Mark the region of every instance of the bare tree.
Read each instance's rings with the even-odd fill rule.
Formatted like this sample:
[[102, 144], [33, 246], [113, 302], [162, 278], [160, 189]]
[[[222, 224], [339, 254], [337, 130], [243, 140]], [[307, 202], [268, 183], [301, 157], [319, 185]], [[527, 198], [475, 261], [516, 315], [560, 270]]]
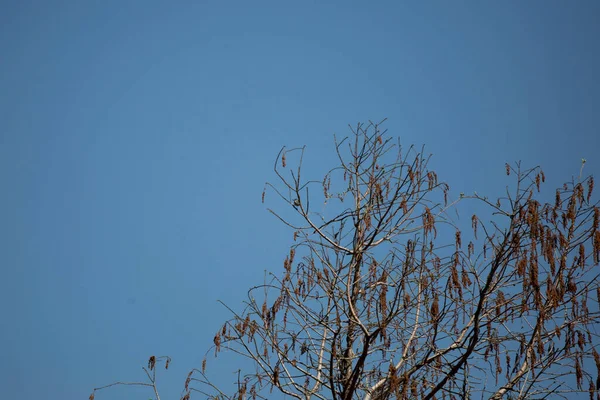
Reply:
[[94, 388], [92, 393], [89, 397], [89, 400], [94, 400], [95, 398], [96, 391], [102, 390], [110, 387], [117, 386], [139, 386], [151, 388], [157, 400], [161, 399], [158, 392], [156, 374], [156, 366], [157, 362], [165, 361], [165, 369], [168, 369], [169, 365], [171, 361], [171, 358], [167, 356], [162, 356], [158, 357], [154, 356], [151, 356], [148, 361], [148, 366], [142, 368], [148, 378], [148, 382], [115, 382], [98, 388]]
[[[439, 181], [422, 149], [402, 148], [374, 123], [356, 125], [350, 138], [336, 141], [337, 166], [318, 181], [305, 180], [302, 168], [304, 149], [281, 149], [274, 167], [279, 183], [265, 186], [295, 212], [291, 219], [269, 210], [290, 228], [294, 240], [280, 272], [269, 274], [264, 284], [250, 289], [243, 311], [233, 313], [214, 337], [214, 346], [206, 355], [218, 354], [225, 349], [249, 360], [250, 369], [239, 371], [237, 383], [229, 390], [217, 387], [207, 376], [206, 357], [200, 369], [189, 372], [182, 397], [186, 400], [196, 391], [212, 399], [271, 399], [276, 393], [298, 399], [440, 399], [485, 398], [494, 399], [565, 398], [571, 393], [589, 392], [589, 397], [600, 399], [600, 359], [596, 327], [599, 317], [600, 207], [591, 201], [593, 178], [580, 176], [556, 190], [552, 203], [541, 202], [539, 190], [546, 177], [540, 168], [522, 169], [520, 164], [506, 165], [506, 173], [514, 183], [506, 187], [506, 194], [494, 201], [475, 193], [450, 200], [449, 185]], [[478, 210], [458, 219], [457, 209]], [[286, 172], [293, 158], [295, 167]]]

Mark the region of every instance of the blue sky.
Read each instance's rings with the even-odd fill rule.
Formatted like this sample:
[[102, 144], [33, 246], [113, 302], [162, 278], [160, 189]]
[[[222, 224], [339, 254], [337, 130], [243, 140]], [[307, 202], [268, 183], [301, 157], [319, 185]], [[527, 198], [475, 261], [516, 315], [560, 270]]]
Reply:
[[[600, 3], [596, 1], [400, 2], [322, 2], [110, 1], [5, 1], [0, 16], [0, 213], [0, 268], [1, 345], [0, 380], [3, 398], [86, 399], [93, 387], [116, 381], [143, 379], [141, 368], [151, 354], [172, 356], [172, 368], [160, 377], [163, 399], [178, 398], [188, 369], [199, 366], [216, 330], [228, 315], [217, 299], [237, 308], [251, 283], [260, 283], [265, 269], [279, 271], [292, 234], [267, 212], [260, 200], [265, 180], [273, 180], [272, 163], [281, 146], [307, 145], [307, 172], [318, 178], [332, 165], [332, 134], [347, 135], [349, 123], [387, 118], [386, 128], [405, 143], [425, 144], [434, 155], [431, 164], [454, 191], [498, 195], [506, 183], [503, 163], [521, 160], [528, 166], [542, 165], [552, 185], [578, 174], [582, 157], [587, 159], [585, 172], [600, 175], [600, 54], [598, 50]], [[124, 388], [97, 393], [97, 399], [149, 398], [137, 390]], [[232, 365], [219, 365], [214, 371], [227, 381]]]

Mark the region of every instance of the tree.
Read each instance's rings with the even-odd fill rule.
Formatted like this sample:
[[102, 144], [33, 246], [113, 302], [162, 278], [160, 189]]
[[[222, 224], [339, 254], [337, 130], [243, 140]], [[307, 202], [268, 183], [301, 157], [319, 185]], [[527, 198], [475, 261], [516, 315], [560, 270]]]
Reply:
[[151, 356], [148, 361], [148, 366], [142, 368], [148, 378], [148, 382], [115, 382], [101, 387], [95, 388], [92, 393], [89, 397], [89, 400], [94, 400], [96, 391], [104, 389], [115, 386], [140, 386], [147, 387], [151, 388], [153, 392], [156, 397], [156, 400], [160, 400], [160, 396], [158, 392], [157, 384], [156, 371], [156, 364], [165, 361], [165, 369], [168, 369], [171, 359], [169, 356]]
[[[251, 288], [242, 312], [234, 312], [214, 337], [214, 345], [207, 355], [227, 349], [251, 361], [252, 369], [239, 371], [237, 384], [230, 392], [212, 383], [207, 374], [207, 359], [187, 376], [183, 397], [187, 400], [195, 391], [214, 399], [270, 398], [279, 393], [296, 399], [452, 399], [469, 398], [512, 399], [566, 397], [569, 393], [586, 392], [600, 400], [600, 358], [595, 325], [599, 320], [600, 207], [591, 201], [594, 177], [576, 178], [557, 189], [552, 203], [542, 202], [539, 191], [546, 178], [541, 168], [523, 169], [520, 164], [506, 165], [506, 175], [515, 182], [495, 201], [474, 193], [450, 201], [450, 189], [428, 166], [429, 157], [412, 146], [405, 150], [374, 123], [356, 125], [349, 138], [335, 142], [338, 166], [327, 172], [321, 181], [304, 180], [302, 165], [305, 148], [281, 149], [274, 168], [279, 183], [265, 186], [295, 212], [291, 219], [269, 210], [292, 230], [294, 240], [280, 271], [269, 274], [263, 285]], [[455, 215], [464, 207], [478, 212], [461, 219]], [[284, 172], [293, 157], [297, 161], [289, 176]]]

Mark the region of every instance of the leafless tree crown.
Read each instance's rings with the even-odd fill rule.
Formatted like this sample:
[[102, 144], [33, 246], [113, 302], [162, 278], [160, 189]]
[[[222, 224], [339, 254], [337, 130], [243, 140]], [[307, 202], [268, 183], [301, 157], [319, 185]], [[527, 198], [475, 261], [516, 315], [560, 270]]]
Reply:
[[[305, 180], [302, 168], [304, 148], [281, 150], [274, 165], [278, 183], [266, 185], [266, 192], [282, 200], [295, 214], [271, 212], [289, 226], [294, 241], [279, 270], [268, 275], [264, 285], [250, 289], [244, 310], [235, 312], [214, 337], [214, 345], [200, 369], [189, 372], [182, 397], [187, 400], [195, 391], [214, 399], [265, 399], [277, 396], [304, 399], [455, 399], [472, 398], [511, 399], [568, 397], [569, 393], [588, 392], [591, 399], [600, 399], [600, 359], [596, 327], [599, 317], [600, 208], [591, 201], [594, 178], [579, 176], [558, 189], [550, 203], [541, 201], [539, 191], [546, 178], [540, 168], [522, 169], [519, 163], [505, 167], [511, 181], [502, 197], [492, 200], [478, 194], [462, 195], [451, 201], [449, 186], [438, 179], [422, 149], [401, 147], [374, 123], [356, 125], [350, 137], [335, 143], [337, 166], [318, 181]], [[229, 392], [209, 381], [211, 358], [225, 349], [249, 360], [253, 368], [239, 371], [237, 381]], [[456, 208], [478, 211], [458, 218]]]

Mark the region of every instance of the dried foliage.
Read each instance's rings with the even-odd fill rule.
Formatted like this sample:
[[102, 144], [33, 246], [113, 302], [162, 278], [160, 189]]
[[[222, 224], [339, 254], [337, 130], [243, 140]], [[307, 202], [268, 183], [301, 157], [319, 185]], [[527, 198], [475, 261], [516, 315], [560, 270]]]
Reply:
[[[384, 134], [378, 124], [358, 125], [351, 138], [335, 143], [339, 165], [318, 182], [301, 179], [304, 149], [283, 149], [274, 167], [280, 184], [266, 186], [294, 209], [298, 219], [289, 219], [271, 211], [292, 229], [295, 241], [279, 273], [272, 274], [264, 286], [251, 290], [245, 309], [224, 324], [215, 337], [215, 354], [228, 348], [252, 360], [255, 369], [242, 372], [236, 392], [227, 395], [211, 386], [203, 369], [190, 375], [198, 390], [212, 398], [269, 398], [276, 391], [294, 398], [346, 399], [431, 398], [527, 398], [552, 394], [555, 398], [572, 391], [596, 393], [599, 374], [584, 366], [594, 364], [600, 373], [600, 358], [594, 347], [598, 343], [594, 325], [599, 320], [598, 299], [590, 295], [598, 291], [598, 261], [600, 254], [599, 208], [590, 203], [594, 180], [567, 183], [557, 191], [553, 204], [543, 203], [536, 195], [547, 178], [539, 168], [525, 170], [518, 164], [505, 166], [505, 172], [514, 183], [505, 196], [491, 203], [486, 197], [461, 195], [458, 201], [447, 205], [449, 188], [428, 166], [428, 157], [412, 147], [405, 151]], [[466, 231], [449, 217], [458, 202], [483, 210], [483, 216], [472, 215]], [[299, 162], [290, 175], [280, 170], [297, 152]], [[315, 213], [313, 204], [326, 203], [326, 212]]]
[[[294, 215], [271, 212], [290, 227], [294, 240], [280, 271], [270, 274], [264, 285], [250, 289], [245, 308], [219, 328], [208, 356], [227, 350], [251, 361], [253, 369], [239, 371], [235, 388], [219, 388], [208, 379], [211, 365], [204, 360], [201, 369], [191, 371], [186, 380], [183, 400], [197, 392], [211, 399], [262, 399], [284, 396], [299, 399], [443, 399], [486, 398], [493, 399], [564, 398], [574, 393], [600, 399], [600, 359], [596, 329], [599, 317], [600, 208], [592, 200], [593, 178], [573, 180], [558, 189], [549, 204], [538, 193], [547, 178], [539, 168], [523, 169], [519, 163], [505, 166], [508, 184], [505, 196], [492, 201], [480, 195], [462, 195], [449, 203], [449, 186], [427, 167], [429, 158], [413, 147], [404, 149], [373, 123], [352, 128], [353, 136], [336, 142], [338, 165], [319, 180], [306, 180], [302, 175], [303, 148], [281, 150], [274, 167], [279, 182], [265, 187], [290, 207]], [[452, 220], [458, 209], [467, 206], [467, 218]]]

